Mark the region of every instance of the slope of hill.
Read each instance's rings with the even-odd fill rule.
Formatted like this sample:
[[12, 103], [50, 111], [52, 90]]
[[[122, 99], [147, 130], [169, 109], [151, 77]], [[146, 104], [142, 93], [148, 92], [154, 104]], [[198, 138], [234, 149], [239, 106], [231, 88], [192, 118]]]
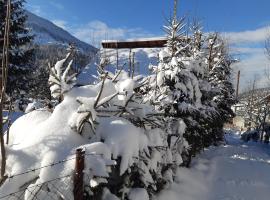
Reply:
[[50, 43], [57, 44], [66, 44], [72, 43], [76, 45], [76, 47], [85, 52], [97, 51], [98, 50], [94, 47], [86, 43], [81, 41], [75, 37], [73, 36], [65, 30], [57, 26], [51, 22], [28, 11], [26, 11], [26, 13], [28, 17], [27, 21], [27, 25], [31, 30], [31, 31], [35, 36], [34, 43], [39, 45], [50, 44]]

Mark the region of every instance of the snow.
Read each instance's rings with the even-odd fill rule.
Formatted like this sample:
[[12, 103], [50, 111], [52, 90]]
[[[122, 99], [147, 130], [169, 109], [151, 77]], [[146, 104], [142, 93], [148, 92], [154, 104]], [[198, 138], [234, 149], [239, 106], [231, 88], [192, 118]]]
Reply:
[[28, 104], [25, 110], [25, 113], [28, 113], [34, 110], [40, 109], [45, 107], [44, 106], [41, 102], [40, 102], [36, 100], [32, 101], [34, 102]]
[[[149, 74], [149, 70], [148, 69], [149, 65], [156, 65], [158, 60], [158, 52], [161, 50], [158, 48], [141, 48], [137, 49], [133, 49], [133, 52], [135, 52], [135, 73], [136, 75], [141, 74], [145, 74], [143, 75]], [[78, 85], [83, 85], [92, 84], [96, 81], [98, 76], [97, 69], [97, 63], [100, 63], [100, 59], [96, 55], [92, 60], [82, 71], [79, 75], [78, 74], [77, 81]], [[102, 50], [103, 56], [108, 57], [110, 64], [106, 66], [106, 70], [110, 72], [115, 72], [116, 68], [116, 62], [117, 58], [116, 50], [112, 49], [104, 49]], [[119, 69], [124, 68], [124, 70], [128, 71], [129, 61], [129, 51], [125, 49], [119, 49], [118, 52], [118, 64]]]
[[34, 135], [31, 130], [35, 129], [35, 127], [41, 123], [43, 123], [51, 114], [50, 112], [42, 110], [41, 111], [37, 110], [35, 110], [25, 115], [24, 115], [16, 120], [12, 125], [10, 129], [10, 135], [9, 142], [13, 148], [13, 149], [20, 148], [21, 148], [20, 145], [25, 143], [23, 142], [28, 140], [30, 140], [28, 139], [34, 136]]
[[35, 44], [50, 44], [50, 43], [62, 45], [67, 45], [72, 43], [81, 50], [82, 50], [86, 52], [95, 51], [97, 50], [92, 46], [86, 43], [81, 41], [63, 29], [57, 26], [51, 22], [28, 11], [26, 11], [27, 19], [27, 23], [26, 21], [27, 26], [31, 29], [31, 33], [35, 35], [34, 40]]
[[[95, 186], [102, 182], [106, 182], [105, 178], [109, 176], [110, 168], [107, 166], [116, 165], [115, 161], [111, 160], [121, 157], [120, 170], [120, 176], [133, 164], [141, 151], [147, 152], [148, 138], [143, 129], [138, 128], [123, 118], [119, 117], [110, 117], [98, 118], [94, 108], [94, 104], [99, 91], [101, 87], [101, 83], [95, 85], [91, 85], [74, 88], [66, 94], [64, 99], [61, 103], [57, 105], [52, 113], [44, 109], [30, 111], [15, 121], [10, 130], [10, 142], [7, 148], [7, 169], [6, 173], [11, 176], [30, 170], [30, 172], [15, 178], [11, 178], [2, 185], [0, 189], [0, 194], [8, 194], [19, 190], [21, 186], [28, 182], [32, 182], [28, 187], [29, 191], [33, 192], [38, 191], [39, 184], [52, 179], [72, 174], [74, 167], [74, 156], [76, 148], [83, 148], [86, 154], [85, 174], [88, 174], [89, 181], [89, 185]], [[123, 80], [121, 77], [126, 77], [124, 72], [119, 78], [120, 85], [116, 86], [111, 80], [106, 80], [100, 97], [101, 101], [115, 94], [118, 86], [123, 91], [129, 91], [133, 90], [135, 83], [130, 79]], [[93, 121], [99, 122], [94, 135], [86, 137], [77, 133], [74, 127], [78, 126], [78, 122], [90, 111]], [[61, 160], [69, 160], [62, 165], [46, 168], [42, 167]], [[38, 192], [38, 198], [44, 198], [44, 191]], [[67, 189], [59, 183], [59, 191]], [[121, 106], [121, 101], [115, 100]], [[71, 187], [72, 181], [70, 181], [68, 187]], [[100, 143], [101, 139], [105, 142]], [[31, 171], [37, 168], [41, 169]], [[30, 194], [25, 193], [26, 196]]]
[[[7, 174], [13, 175], [14, 174], [18, 174], [31, 169], [40, 167], [45, 163], [57, 161], [66, 159], [73, 154], [74, 156], [74, 149], [79, 146], [86, 144], [82, 137], [71, 129], [69, 125], [69, 121], [72, 113], [76, 112], [79, 105], [76, 99], [77, 92], [86, 95], [96, 94], [96, 91], [91, 87], [85, 87], [69, 92], [63, 102], [56, 107], [53, 113], [46, 111], [33, 111], [23, 116], [14, 122], [10, 130], [10, 142], [7, 148], [8, 159], [7, 160]], [[19, 187], [24, 183], [31, 180], [38, 175], [39, 171], [37, 171], [25, 175], [18, 179], [11, 179], [5, 182], [0, 189], [0, 194], [5, 194], [19, 190]], [[58, 169], [52, 174], [61, 174], [62, 169]], [[37, 180], [42, 182], [42, 176]], [[74, 167], [70, 167], [69, 171]], [[58, 178], [58, 175], [54, 176]]]
[[115, 159], [121, 156], [120, 175], [121, 175], [132, 165], [134, 161], [133, 157], [138, 157], [139, 151], [147, 150], [147, 138], [141, 129], [137, 128], [126, 120], [114, 118], [104, 118], [99, 122], [103, 125], [98, 127], [97, 132], [108, 146], [112, 151], [113, 158]]
[[126, 78], [128, 79], [123, 79], [123, 80], [118, 82], [116, 85], [116, 89], [119, 93], [128, 92], [133, 92], [133, 91], [135, 84], [133, 80], [134, 79]]
[[142, 188], [134, 188], [132, 189], [131, 189], [128, 195], [129, 200], [149, 200], [149, 198], [148, 194], [146, 190]]
[[98, 56], [94, 56], [94, 57], [88, 65], [84, 67], [84, 68], [79, 75], [78, 73], [77, 80], [77, 84], [80, 85], [84, 85], [93, 84], [96, 79], [97, 76], [98, 78], [97, 67], [96, 63], [98, 63]]
[[207, 149], [200, 155], [192, 161], [192, 165], [190, 169], [184, 168], [180, 168], [177, 173], [177, 179], [168, 190], [164, 191], [158, 196], [158, 200], [176, 200], [180, 199], [189, 200], [253, 200], [257, 199], [264, 200], [268, 200], [270, 195], [270, 177], [269, 173], [270, 155], [269, 147], [260, 143], [252, 143], [254, 142], [245, 143], [241, 142], [239, 134], [232, 133], [226, 135], [227, 145], [218, 147], [211, 147]]
[[48, 82], [49, 80], [50, 89], [52, 97], [57, 98], [58, 98], [62, 95], [63, 95], [71, 89], [76, 83], [76, 79], [75, 74], [70, 74], [71, 68], [73, 61], [74, 60], [69, 61], [68, 65], [67, 66], [63, 66], [68, 60], [69, 56], [70, 58], [71, 53], [68, 53], [66, 57], [66, 58], [56, 62], [54, 68], [51, 68], [50, 76]]

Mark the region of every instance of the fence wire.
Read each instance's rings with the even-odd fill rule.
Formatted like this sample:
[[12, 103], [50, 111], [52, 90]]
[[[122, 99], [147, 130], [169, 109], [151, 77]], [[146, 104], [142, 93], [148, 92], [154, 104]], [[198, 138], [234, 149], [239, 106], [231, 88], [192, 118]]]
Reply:
[[74, 174], [70, 174], [65, 176], [64, 176], [53, 179], [45, 182], [33, 184], [26, 186], [21, 189], [20, 190], [0, 197], [1, 200], [44, 200], [42, 199], [51, 200], [55, 200], [68, 199], [72, 200], [74, 199], [73, 192], [73, 183], [72, 178]]
[[[43, 182], [39, 182], [38, 177], [22, 186], [20, 188], [18, 191], [6, 194], [0, 194], [0, 200], [45, 200], [43, 199], [50, 200], [73, 200], [75, 195], [85, 195], [85, 191], [86, 185], [80, 183], [79, 182], [77, 186], [74, 180], [74, 176], [76, 175], [75, 170], [74, 172]], [[68, 159], [63, 160], [33, 169], [28, 170], [24, 172], [12, 175], [10, 175], [5, 181], [15, 180], [15, 182], [17, 178], [23, 178], [23, 175], [30, 173], [33, 173], [44, 168], [52, 167], [56, 165], [62, 164], [68, 161], [74, 160], [74, 166], [76, 157], [75, 156]], [[86, 182], [90, 183], [90, 179], [91, 179], [88, 175], [84, 173], [82, 179]], [[97, 154], [86, 154], [83, 156], [94, 155], [99, 155]], [[83, 190], [83, 194], [81, 194], [82, 192]]]

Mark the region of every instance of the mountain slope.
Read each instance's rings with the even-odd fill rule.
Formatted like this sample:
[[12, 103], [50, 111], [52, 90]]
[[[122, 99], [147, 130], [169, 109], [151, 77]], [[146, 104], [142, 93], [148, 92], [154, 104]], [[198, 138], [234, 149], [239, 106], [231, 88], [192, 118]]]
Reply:
[[25, 12], [28, 17], [26, 24], [31, 30], [31, 31], [35, 36], [34, 42], [40, 45], [53, 43], [54, 44], [67, 44], [72, 43], [76, 45], [76, 47], [86, 52], [92, 51], [96, 51], [98, 50], [94, 47], [86, 43], [81, 41], [75, 37], [65, 30], [57, 26], [51, 22], [28, 11]]

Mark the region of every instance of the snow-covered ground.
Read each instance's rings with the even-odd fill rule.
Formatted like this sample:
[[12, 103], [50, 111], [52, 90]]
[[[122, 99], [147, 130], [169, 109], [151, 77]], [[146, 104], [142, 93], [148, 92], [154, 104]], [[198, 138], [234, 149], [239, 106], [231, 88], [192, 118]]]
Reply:
[[270, 167], [270, 146], [259, 143], [246, 143], [242, 142], [237, 134], [226, 134], [227, 146], [213, 147], [206, 150], [193, 161], [191, 169], [181, 168], [178, 172], [178, 183], [173, 184], [170, 190], [165, 191], [159, 196], [158, 200], [177, 200], [181, 199], [186, 200], [270, 200], [270, 175], [269, 171]]
[[[143, 75], [149, 74], [149, 66], [153, 65], [157, 65], [158, 59], [158, 54], [160, 50], [160, 48], [139, 48], [137, 49], [133, 49], [132, 51], [134, 54], [135, 74], [145, 74]], [[95, 81], [97, 76], [98, 76], [97, 71], [97, 65], [100, 61], [97, 55], [82, 71], [79, 75], [78, 74], [77, 81], [78, 85], [86, 85], [91, 84]], [[106, 66], [106, 70], [114, 73], [117, 60], [116, 51], [115, 49], [103, 49], [104, 58], [105, 57], [109, 59], [110, 64]], [[118, 61], [119, 69], [123, 69], [127, 71], [128, 71], [129, 63], [129, 50], [127, 49], [119, 49], [118, 52]]]

